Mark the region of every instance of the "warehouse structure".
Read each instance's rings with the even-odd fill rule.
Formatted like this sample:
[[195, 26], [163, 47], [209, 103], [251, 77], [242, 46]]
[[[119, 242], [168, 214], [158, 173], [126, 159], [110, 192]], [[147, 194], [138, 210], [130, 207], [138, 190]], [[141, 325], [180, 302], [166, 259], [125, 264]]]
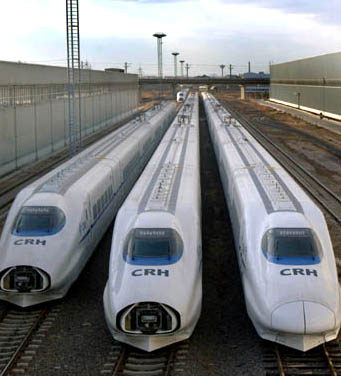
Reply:
[[327, 117], [341, 121], [341, 52], [318, 56], [270, 66], [270, 100], [278, 103], [283, 104], [318, 114], [322, 117]]
[[[65, 147], [69, 143], [67, 68], [51, 66], [0, 61], [0, 176], [32, 161], [37, 160]], [[82, 138], [87, 136], [118, 121], [123, 120], [132, 114], [138, 105], [138, 76], [114, 71], [102, 71], [86, 69], [81, 69], [81, 78], [80, 99], [78, 95], [78, 87], [75, 91], [76, 95], [76, 102], [81, 99], [81, 118]]]

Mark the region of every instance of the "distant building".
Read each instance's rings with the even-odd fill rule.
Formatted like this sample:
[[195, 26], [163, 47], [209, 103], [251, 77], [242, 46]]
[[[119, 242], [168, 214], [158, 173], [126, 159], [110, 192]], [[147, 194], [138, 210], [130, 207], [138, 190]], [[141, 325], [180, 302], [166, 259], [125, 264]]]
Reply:
[[123, 73], [125, 72], [124, 69], [118, 68], [106, 68], [105, 71], [112, 72], [116, 72]]
[[255, 79], [260, 78], [258, 79], [270, 78], [270, 74], [269, 74], [262, 72], [256, 73], [252, 72], [248, 72], [243, 74], [242, 73], [242, 77], [246, 79]]

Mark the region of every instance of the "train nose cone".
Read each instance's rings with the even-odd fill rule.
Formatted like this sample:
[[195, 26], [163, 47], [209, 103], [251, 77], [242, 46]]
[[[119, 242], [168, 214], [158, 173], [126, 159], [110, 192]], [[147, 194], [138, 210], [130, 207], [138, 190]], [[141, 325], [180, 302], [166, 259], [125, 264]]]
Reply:
[[276, 309], [272, 313], [272, 320], [271, 325], [273, 330], [281, 332], [296, 334], [314, 334], [332, 330], [335, 326], [335, 315], [330, 309], [318, 303], [302, 301], [297, 301], [284, 304]]
[[305, 317], [306, 327], [306, 334], [311, 334], [330, 331], [330, 330], [334, 329], [336, 324], [335, 320], [335, 316], [333, 312], [329, 309], [321, 304], [310, 302], [305, 301], [304, 304]]

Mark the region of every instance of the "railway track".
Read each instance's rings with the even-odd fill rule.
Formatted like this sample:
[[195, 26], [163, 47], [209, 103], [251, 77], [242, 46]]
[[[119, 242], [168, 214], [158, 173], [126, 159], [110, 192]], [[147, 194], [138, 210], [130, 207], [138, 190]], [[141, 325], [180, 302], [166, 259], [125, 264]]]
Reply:
[[51, 304], [39, 309], [22, 310], [20, 309], [6, 308], [0, 315], [0, 376], [5, 376], [25, 372], [29, 366], [29, 362], [33, 359], [39, 346], [53, 322], [59, 310], [58, 306], [52, 308]]
[[305, 353], [279, 345], [272, 345], [268, 347], [264, 356], [265, 376], [298, 376], [302, 375], [325, 376], [337, 376], [341, 374], [341, 344], [340, 339], [322, 345]]
[[147, 353], [119, 343], [115, 341], [110, 352], [106, 363], [101, 371], [101, 375], [120, 376], [173, 376], [183, 374], [186, 357], [188, 351], [189, 343], [188, 341], [181, 342], [156, 351], [151, 353]]
[[303, 167], [292, 157], [279, 146], [277, 145], [255, 127], [250, 120], [230, 106], [227, 101], [224, 101], [225, 106], [232, 116], [237, 119], [262, 146], [271, 153], [276, 160], [309, 192], [315, 199], [337, 222], [341, 222], [341, 198], [331, 190], [316, 177]]

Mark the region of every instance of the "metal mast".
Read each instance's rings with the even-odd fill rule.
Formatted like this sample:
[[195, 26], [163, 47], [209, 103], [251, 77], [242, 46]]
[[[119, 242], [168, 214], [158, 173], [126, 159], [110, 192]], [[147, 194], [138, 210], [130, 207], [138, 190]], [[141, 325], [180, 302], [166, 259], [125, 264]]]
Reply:
[[225, 67], [226, 66], [222, 64], [218, 67], [220, 67], [222, 72], [222, 77], [224, 77], [224, 73], [223, 72]]
[[157, 44], [158, 62], [158, 74], [159, 78], [163, 78], [162, 65], [162, 38], [166, 36], [167, 35], [161, 32], [159, 32], [152, 35], [157, 38]]
[[184, 60], [180, 60], [181, 68], [181, 77], [183, 77], [184, 76], [183, 65], [185, 61]]
[[[78, 0], [66, 0], [66, 17], [67, 39], [67, 62], [68, 84], [68, 98], [69, 120], [69, 151], [71, 156], [75, 154], [80, 150], [81, 146], [81, 92], [80, 50], [79, 29], [79, 11]], [[75, 92], [76, 88], [78, 92], [78, 109], [76, 107], [75, 98]], [[76, 115], [77, 111], [78, 110], [78, 120]]]
[[190, 67], [188, 63], [187, 62], [185, 69], [186, 67], [186, 77], [188, 80], [188, 71]]
[[173, 52], [172, 54], [174, 57], [174, 76], [177, 77], [177, 56], [180, 54], [177, 52]]

